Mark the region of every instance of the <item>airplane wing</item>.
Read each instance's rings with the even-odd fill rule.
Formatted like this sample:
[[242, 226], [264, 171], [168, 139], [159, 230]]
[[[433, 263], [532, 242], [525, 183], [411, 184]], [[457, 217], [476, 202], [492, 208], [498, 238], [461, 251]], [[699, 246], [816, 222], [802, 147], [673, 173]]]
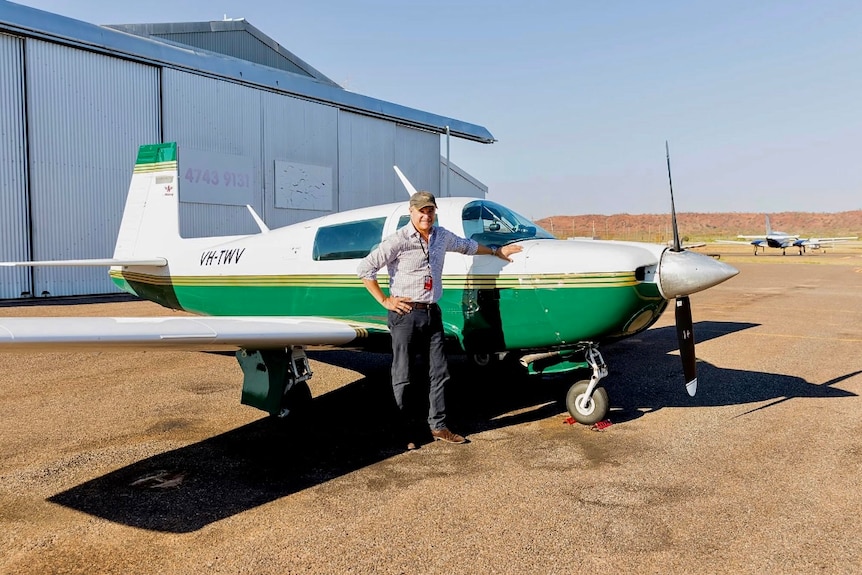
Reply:
[[752, 236], [738, 235], [737, 238], [746, 240], [750, 240], [748, 241], [718, 240], [717, 239], [717, 243], [724, 243], [728, 244], [730, 243], [750, 245], [758, 246], [759, 247], [768, 245], [768, 241], [765, 237], [761, 236]]
[[[681, 246], [682, 250], [691, 249], [707, 246], [707, 242], [699, 242], [697, 243], [690, 243], [686, 244], [684, 242]], [[671, 241], [666, 242], [668, 246], [673, 247], [673, 240], [669, 240]]]
[[794, 245], [817, 245], [827, 243], [841, 243], [856, 240], [859, 238], [857, 237], [852, 237], [849, 236], [845, 237], [814, 238], [799, 239]]
[[272, 349], [295, 345], [344, 345], [373, 331], [386, 332], [386, 328], [316, 317], [242, 317], [184, 316], [180, 317], [0, 317], [0, 352], [89, 350], [93, 351], [143, 349], [199, 351], [217, 351], [245, 349]]
[[[725, 240], [717, 239], [713, 241], [713, 243], [722, 244], [745, 245], [750, 245], [756, 243], [754, 242], [745, 241]], [[765, 243], [765, 240], [762, 241]]]

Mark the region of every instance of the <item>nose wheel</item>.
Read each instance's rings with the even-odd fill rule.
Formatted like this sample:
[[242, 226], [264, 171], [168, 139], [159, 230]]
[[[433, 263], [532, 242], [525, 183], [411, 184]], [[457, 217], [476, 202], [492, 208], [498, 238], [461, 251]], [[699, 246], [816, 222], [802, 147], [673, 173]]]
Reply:
[[601, 379], [607, 376], [607, 367], [601, 355], [595, 346], [591, 345], [586, 349], [585, 357], [593, 372], [591, 379], [579, 381], [570, 387], [566, 396], [566, 407], [572, 417], [579, 423], [586, 425], [592, 425], [606, 418], [609, 408], [609, 399], [606, 389], [598, 385]]
[[589, 380], [581, 380], [570, 387], [566, 396], [566, 406], [568, 411], [577, 422], [586, 425], [592, 425], [604, 419], [608, 412], [609, 408], [609, 401], [607, 391], [602, 387], [596, 388], [592, 394], [588, 396], [587, 391], [589, 384]]

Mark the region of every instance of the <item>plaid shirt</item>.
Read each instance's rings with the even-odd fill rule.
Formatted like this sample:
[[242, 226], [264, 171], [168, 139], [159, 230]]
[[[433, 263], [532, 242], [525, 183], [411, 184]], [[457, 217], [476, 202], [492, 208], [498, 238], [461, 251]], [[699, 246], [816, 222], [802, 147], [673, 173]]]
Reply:
[[[442, 272], [446, 252], [453, 251], [468, 255], [474, 255], [478, 249], [478, 242], [463, 238], [441, 227], [432, 227], [428, 245], [411, 223], [386, 238], [367, 256], [358, 264], [357, 275], [363, 279], [376, 279], [377, 272], [386, 265], [390, 280], [389, 291], [391, 296], [405, 297], [415, 302], [432, 303], [437, 302], [442, 294]], [[432, 277], [432, 290], [425, 289], [426, 276]]]

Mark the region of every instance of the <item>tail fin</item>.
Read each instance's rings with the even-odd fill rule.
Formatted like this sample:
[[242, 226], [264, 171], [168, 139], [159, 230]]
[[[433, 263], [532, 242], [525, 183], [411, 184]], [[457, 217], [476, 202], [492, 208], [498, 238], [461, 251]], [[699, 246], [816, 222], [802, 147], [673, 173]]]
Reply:
[[170, 246], [181, 240], [179, 233], [178, 174], [177, 147], [175, 142], [140, 146], [119, 231], [113, 258], [99, 259], [11, 262], [0, 262], [2, 267], [28, 267], [37, 266], [60, 267], [101, 266], [146, 266], [163, 267], [167, 265], [167, 260], [164, 256]]
[[770, 216], [766, 215], [765, 216], [766, 234], [768, 235], [772, 234], [772, 230], [769, 217]]
[[131, 260], [164, 256], [167, 248], [181, 240], [179, 232], [178, 171], [178, 158], [176, 142], [140, 146], [130, 185], [113, 257], [119, 260]]

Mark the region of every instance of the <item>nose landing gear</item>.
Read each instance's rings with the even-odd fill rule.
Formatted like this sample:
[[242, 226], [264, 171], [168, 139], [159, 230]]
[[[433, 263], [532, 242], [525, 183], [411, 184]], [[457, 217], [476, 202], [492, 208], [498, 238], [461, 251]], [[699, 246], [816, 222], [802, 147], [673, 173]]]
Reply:
[[570, 387], [566, 396], [566, 407], [573, 418], [580, 423], [586, 425], [592, 425], [606, 418], [609, 408], [609, 399], [606, 389], [598, 385], [600, 380], [608, 375], [607, 367], [597, 347], [591, 344], [585, 349], [585, 359], [593, 371], [592, 377], [588, 380], [579, 381]]
[[[532, 354], [522, 357], [520, 361], [528, 369], [529, 373], [562, 373], [578, 369], [591, 368], [593, 373], [589, 380], [578, 381], [569, 388], [566, 397], [566, 407], [573, 418], [578, 422], [585, 425], [591, 425], [605, 419], [609, 410], [609, 399], [606, 389], [598, 384], [608, 373], [607, 367], [596, 343], [585, 342], [574, 349]], [[583, 352], [585, 361], [575, 361], [572, 357]]]

